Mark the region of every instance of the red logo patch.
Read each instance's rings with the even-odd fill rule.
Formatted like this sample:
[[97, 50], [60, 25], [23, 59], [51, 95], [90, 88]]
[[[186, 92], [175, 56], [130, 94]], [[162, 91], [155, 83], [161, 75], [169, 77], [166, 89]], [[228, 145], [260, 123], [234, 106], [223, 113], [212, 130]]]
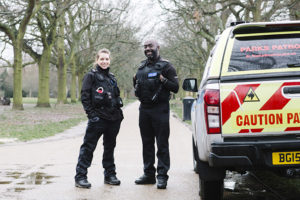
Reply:
[[100, 87], [96, 90], [98, 94], [99, 92], [100, 94], [103, 93], [104, 89], [103, 91], [103, 87]]

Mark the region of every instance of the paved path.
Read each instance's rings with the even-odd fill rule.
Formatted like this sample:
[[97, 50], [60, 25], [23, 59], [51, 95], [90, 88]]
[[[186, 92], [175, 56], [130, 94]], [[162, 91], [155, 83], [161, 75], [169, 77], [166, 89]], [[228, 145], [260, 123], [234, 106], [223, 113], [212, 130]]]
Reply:
[[112, 186], [103, 184], [103, 171], [101, 163], [103, 148], [101, 139], [95, 152], [93, 162], [88, 174], [89, 180], [92, 184], [92, 189], [80, 189], [74, 187], [74, 181], [75, 167], [86, 124], [86, 122], [79, 125], [68, 131], [51, 138], [24, 143], [17, 143], [4, 145], [0, 145], [0, 199], [7, 200], [13, 199], [32, 200], [121, 200], [194, 200], [199, 199], [198, 192], [198, 178], [192, 169], [191, 131], [179, 120], [172, 116], [170, 121], [171, 125], [170, 143], [171, 163], [171, 168], [169, 172], [170, 179], [166, 190], [158, 190], [155, 185], [145, 186], [135, 185], [134, 180], [142, 174], [142, 147], [138, 124], [138, 101], [124, 108], [124, 118], [117, 141], [117, 146], [115, 152], [115, 156], [117, 171], [117, 175], [121, 182], [121, 186]]

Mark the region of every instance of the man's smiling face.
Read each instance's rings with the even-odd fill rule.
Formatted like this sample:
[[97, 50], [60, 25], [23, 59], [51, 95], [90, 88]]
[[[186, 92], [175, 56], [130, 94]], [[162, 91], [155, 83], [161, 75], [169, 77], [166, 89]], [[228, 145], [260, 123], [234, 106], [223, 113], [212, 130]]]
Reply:
[[149, 40], [144, 43], [144, 53], [145, 55], [148, 59], [153, 60], [157, 59], [159, 55], [159, 46], [157, 42], [153, 40]]

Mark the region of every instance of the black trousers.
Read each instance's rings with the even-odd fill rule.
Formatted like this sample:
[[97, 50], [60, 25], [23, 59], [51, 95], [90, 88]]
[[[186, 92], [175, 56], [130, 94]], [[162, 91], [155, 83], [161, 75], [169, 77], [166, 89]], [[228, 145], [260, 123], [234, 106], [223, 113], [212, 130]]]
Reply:
[[[155, 105], [149, 108], [145, 107], [141, 104], [140, 109], [139, 120], [139, 124], [142, 141], [143, 147], [143, 152], [144, 174], [151, 176], [155, 176], [157, 170], [157, 178], [161, 178], [168, 179], [167, 173], [170, 167], [169, 143], [168, 139], [169, 139], [170, 130], [169, 125], [169, 103], [161, 104]], [[154, 166], [155, 162], [155, 140], [156, 138], [157, 149], [157, 153], [156, 153], [158, 161], [156, 170]]]
[[93, 153], [97, 145], [99, 138], [103, 135], [103, 142], [104, 150], [103, 154], [102, 163], [104, 170], [104, 175], [105, 177], [116, 174], [115, 170], [114, 155], [114, 151], [116, 144], [116, 138], [118, 134], [120, 128], [121, 120], [111, 121], [100, 118], [98, 121], [94, 122], [91, 120], [89, 120], [84, 138], [83, 143], [80, 148], [79, 156], [78, 161], [76, 168], [76, 172], [75, 179], [76, 181], [84, 179], [87, 179], [87, 170], [90, 166], [93, 158]]

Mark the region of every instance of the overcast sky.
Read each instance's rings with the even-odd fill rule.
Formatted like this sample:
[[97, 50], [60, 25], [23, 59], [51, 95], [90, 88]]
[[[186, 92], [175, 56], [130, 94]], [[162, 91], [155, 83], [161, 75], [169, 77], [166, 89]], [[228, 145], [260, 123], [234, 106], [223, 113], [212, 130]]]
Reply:
[[159, 28], [163, 26], [162, 18], [161, 13], [162, 15], [162, 10], [158, 4], [156, 0], [131, 0], [131, 7], [130, 12], [131, 16], [129, 19], [134, 25], [142, 27], [141, 33], [138, 34], [139, 37], [143, 37], [146, 33], [146, 37], [149, 38], [149, 37], [159, 39], [158, 30]]

